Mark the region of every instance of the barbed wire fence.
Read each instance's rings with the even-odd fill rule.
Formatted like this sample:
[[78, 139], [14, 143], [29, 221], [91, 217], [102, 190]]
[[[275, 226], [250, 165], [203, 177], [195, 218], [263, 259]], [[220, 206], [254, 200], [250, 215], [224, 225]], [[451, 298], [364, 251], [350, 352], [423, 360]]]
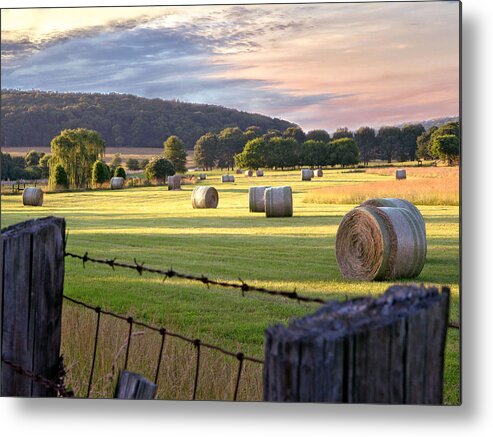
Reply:
[[[197, 338], [193, 338], [170, 330], [165, 327], [153, 325], [126, 315], [116, 313], [63, 294], [63, 285], [59, 288], [61, 292], [61, 299], [94, 312], [96, 316], [96, 327], [93, 338], [91, 363], [87, 389], [84, 396], [79, 393], [79, 397], [91, 397], [98, 346], [101, 334], [101, 320], [103, 315], [125, 321], [128, 325], [128, 334], [125, 347], [125, 359], [123, 369], [127, 369], [131, 347], [132, 333], [135, 326], [145, 328], [157, 333], [161, 336], [158, 355], [155, 360], [153, 382], [157, 385], [163, 358], [165, 342], [168, 337], [172, 337], [189, 344], [195, 348], [195, 363], [193, 377], [193, 389], [191, 399], [196, 399], [200, 378], [201, 350], [210, 349], [237, 360], [237, 367], [235, 373], [233, 400], [238, 400], [239, 389], [244, 373], [244, 365], [247, 361], [263, 367], [264, 360], [248, 355], [241, 351], [233, 351]], [[148, 267], [134, 258], [133, 263], [119, 261], [115, 258], [111, 259], [90, 257], [87, 251], [82, 255], [66, 251], [66, 237], [64, 233], [64, 219], [46, 218], [47, 223], [56, 222], [55, 234], [60, 233], [60, 225], [57, 221], [63, 222], [62, 232], [64, 236], [58, 251], [58, 263], [63, 263], [63, 259], [67, 257], [80, 260], [85, 269], [87, 263], [94, 263], [108, 266], [113, 270], [120, 268], [134, 271], [141, 275], [148, 273], [161, 276], [164, 281], [169, 278], [182, 279], [199, 283], [207, 287], [228, 288], [240, 292], [243, 297], [253, 292], [303, 303], [325, 304], [330, 301], [317, 297], [302, 295], [295, 290], [276, 290], [252, 285], [241, 279], [237, 281], [228, 281], [212, 279], [204, 275], [197, 275], [178, 272], [172, 268], [164, 269]], [[15, 360], [6, 358], [2, 353], [2, 363], [10, 368], [13, 372], [31, 380], [47, 389], [51, 390], [61, 397], [73, 397], [74, 393], [65, 387], [64, 376], [63, 359], [56, 378], [52, 381], [41, 374], [27, 369]], [[455, 321], [448, 321], [448, 328], [459, 330], [461, 325]], [[28, 243], [31, 260], [33, 256], [33, 238]], [[29, 226], [24, 224], [18, 227], [19, 233], [29, 230]], [[56, 268], [57, 262], [46, 262], [50, 268]], [[52, 248], [48, 247], [45, 256], [57, 251]], [[35, 225], [33, 232], [39, 231]], [[31, 279], [34, 285], [36, 280]], [[361, 299], [369, 296], [360, 296]], [[342, 296], [338, 291], [337, 296]]]

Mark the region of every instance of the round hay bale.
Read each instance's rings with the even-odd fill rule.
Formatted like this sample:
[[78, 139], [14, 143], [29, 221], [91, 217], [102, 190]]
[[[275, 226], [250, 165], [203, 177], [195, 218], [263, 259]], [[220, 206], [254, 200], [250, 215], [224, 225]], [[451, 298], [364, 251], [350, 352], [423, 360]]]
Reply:
[[181, 176], [179, 175], [168, 176], [168, 190], [181, 190]]
[[242, 174], [243, 173], [242, 169], [237, 169], [236, 172], [236, 174]]
[[266, 188], [264, 194], [264, 201], [266, 216], [269, 217], [291, 217], [293, 214], [293, 208], [292, 191], [290, 186], [284, 186], [280, 187], [274, 187]]
[[396, 178], [397, 180], [401, 180], [406, 179], [406, 170], [404, 169], [400, 169], [396, 170]]
[[224, 183], [230, 182], [234, 182], [235, 181], [235, 177], [232, 175], [222, 175], [221, 180]]
[[256, 176], [259, 177], [263, 177], [264, 175], [264, 174], [263, 170], [256, 170]]
[[311, 179], [313, 176], [313, 170], [309, 169], [302, 169], [301, 172], [301, 180], [304, 181], [311, 181]]
[[249, 187], [249, 208], [250, 212], [265, 212], [265, 205], [264, 200], [265, 190], [271, 187], [263, 186]]
[[426, 255], [426, 237], [421, 228], [420, 224], [409, 210], [403, 208], [385, 207], [360, 206], [347, 213], [340, 224], [336, 236], [336, 259], [342, 275], [347, 279], [370, 281], [403, 278], [412, 278], [418, 276], [424, 266]]
[[322, 177], [323, 176], [323, 172], [322, 169], [318, 169], [314, 171], [314, 176], [318, 177]]
[[206, 180], [206, 175], [205, 173], [201, 173], [199, 177], [200, 180]]
[[245, 177], [252, 177], [253, 175], [253, 171], [251, 170], [246, 170], [244, 173]]
[[110, 181], [110, 187], [112, 190], [117, 189], [123, 189], [125, 181], [126, 180], [122, 177], [112, 177]]
[[192, 205], [194, 209], [209, 208], [217, 208], [219, 197], [217, 190], [211, 186], [199, 186], [194, 188], [191, 198], [192, 200]]
[[42, 206], [43, 202], [43, 191], [39, 188], [30, 187], [24, 189], [22, 198], [24, 207], [25, 206]]
[[421, 229], [426, 237], [426, 227], [424, 219], [418, 208], [412, 203], [404, 199], [392, 198], [376, 198], [372, 199], [368, 199], [359, 206], [389, 207], [406, 209], [415, 216], [415, 219], [419, 222]]

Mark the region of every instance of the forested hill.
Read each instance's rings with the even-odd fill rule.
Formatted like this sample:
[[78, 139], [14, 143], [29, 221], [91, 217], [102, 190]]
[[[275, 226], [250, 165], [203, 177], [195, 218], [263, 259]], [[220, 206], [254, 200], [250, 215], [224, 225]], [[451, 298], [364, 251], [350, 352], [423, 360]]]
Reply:
[[52, 138], [62, 130], [81, 127], [96, 130], [101, 134], [108, 147], [162, 147], [163, 142], [171, 135], [177, 135], [182, 139], [188, 148], [192, 149], [197, 139], [207, 132], [218, 132], [227, 127], [237, 126], [243, 130], [252, 125], [260, 127], [265, 133], [269, 129], [277, 129], [283, 131], [292, 124], [284, 120], [212, 105], [186, 103], [159, 99], [149, 99], [126, 94], [64, 93], [35, 91], [1, 90], [1, 128], [0, 147], [27, 146], [48, 146]]

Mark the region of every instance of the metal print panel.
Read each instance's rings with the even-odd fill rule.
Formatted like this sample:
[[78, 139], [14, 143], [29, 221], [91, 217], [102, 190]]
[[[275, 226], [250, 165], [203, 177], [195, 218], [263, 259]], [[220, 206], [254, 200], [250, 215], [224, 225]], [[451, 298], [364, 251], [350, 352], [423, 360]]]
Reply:
[[383, 404], [460, 405], [460, 392], [460, 45], [461, 3], [453, 1], [333, 3], [105, 7], [5, 8], [1, 10], [1, 149], [2, 235], [1, 396]]

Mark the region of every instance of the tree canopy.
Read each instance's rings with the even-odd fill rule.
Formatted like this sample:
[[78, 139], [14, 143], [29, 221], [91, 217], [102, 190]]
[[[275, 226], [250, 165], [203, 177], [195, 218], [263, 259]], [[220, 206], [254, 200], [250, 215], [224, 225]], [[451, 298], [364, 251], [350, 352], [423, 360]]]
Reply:
[[164, 183], [167, 177], [175, 174], [176, 172], [172, 162], [163, 157], [158, 155], [152, 158], [145, 168], [145, 175], [147, 179], [154, 180]]
[[67, 174], [69, 186], [75, 188], [84, 188], [91, 179], [92, 168], [95, 161], [103, 158], [105, 148], [105, 144], [98, 132], [86, 129], [78, 128], [80, 129], [70, 129], [64, 130], [51, 141], [52, 161], [55, 166], [59, 164], [62, 165]]
[[185, 150], [185, 146], [179, 137], [173, 135], [167, 138], [163, 145], [164, 145], [164, 157], [170, 161], [173, 165], [176, 171], [180, 173], [186, 172], [186, 162], [187, 154]]

